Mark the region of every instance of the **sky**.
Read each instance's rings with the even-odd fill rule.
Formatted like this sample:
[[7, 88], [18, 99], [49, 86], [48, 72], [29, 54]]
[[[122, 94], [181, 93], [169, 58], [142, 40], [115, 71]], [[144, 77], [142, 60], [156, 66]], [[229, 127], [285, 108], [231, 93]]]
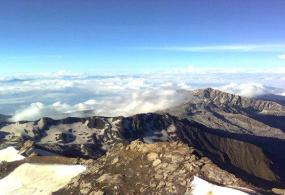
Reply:
[[285, 23], [284, 0], [253, 0], [249, 1], [241, 0], [182, 0], [178, 1], [172, 0], [120, 0], [59, 0], [0, 0], [0, 74], [48, 72], [60, 71], [81, 72], [96, 74], [121, 73], [139, 73], [169, 71], [191, 69], [202, 71], [210, 69], [227, 70], [233, 69], [257, 71], [262, 71], [266, 72], [273, 69], [277, 72], [284, 71], [285, 61]]

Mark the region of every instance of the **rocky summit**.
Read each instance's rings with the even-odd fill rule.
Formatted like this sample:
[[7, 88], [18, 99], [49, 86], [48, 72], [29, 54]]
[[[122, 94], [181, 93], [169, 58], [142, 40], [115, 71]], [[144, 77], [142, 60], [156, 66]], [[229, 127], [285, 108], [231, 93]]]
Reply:
[[195, 150], [191, 147], [179, 142], [162, 143], [146, 144], [140, 141], [135, 141], [128, 145], [119, 144], [95, 162], [90, 162], [88, 170], [80, 176], [72, 180], [72, 182], [54, 194], [144, 194], [191, 194], [192, 187], [191, 183], [194, 175], [212, 182], [250, 193], [257, 193], [251, 190], [252, 186], [233, 175], [219, 168], [209, 159], [195, 154]]
[[285, 110], [283, 105], [273, 102], [246, 98], [211, 89], [189, 91], [180, 91], [185, 94], [185, 100], [181, 105], [155, 113], [139, 114], [127, 117], [105, 117], [97, 116], [82, 118], [71, 117], [59, 120], [44, 118], [34, 121], [8, 122], [5, 118], [0, 124], [0, 150], [9, 147], [13, 147], [19, 150], [20, 157], [18, 161], [8, 162], [3, 161], [0, 165], [2, 181], [15, 171], [20, 172], [22, 164], [67, 164], [72, 165], [79, 164], [88, 168], [61, 188], [54, 188], [52, 192], [56, 194], [190, 194], [196, 192], [195, 185], [215, 186], [212, 192], [232, 190], [247, 194], [280, 194], [285, 187], [285, 140], [284, 125]]

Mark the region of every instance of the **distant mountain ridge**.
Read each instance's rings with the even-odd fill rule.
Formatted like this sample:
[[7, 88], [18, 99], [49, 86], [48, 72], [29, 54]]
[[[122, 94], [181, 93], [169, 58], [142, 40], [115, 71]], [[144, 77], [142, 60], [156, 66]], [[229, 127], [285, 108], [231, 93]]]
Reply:
[[262, 95], [255, 97], [257, 99], [269, 101], [273, 101], [284, 106], [285, 106], [285, 96], [272, 94], [266, 94]]
[[217, 90], [209, 88], [209, 89], [189, 91], [180, 92], [185, 94], [188, 98], [186, 102], [178, 106], [173, 107], [164, 111], [180, 118], [186, 118], [194, 120], [211, 128], [219, 129], [227, 132], [251, 134], [259, 136], [280, 138], [281, 139], [285, 139], [285, 107], [273, 101], [266, 101], [244, 97], [227, 93]]

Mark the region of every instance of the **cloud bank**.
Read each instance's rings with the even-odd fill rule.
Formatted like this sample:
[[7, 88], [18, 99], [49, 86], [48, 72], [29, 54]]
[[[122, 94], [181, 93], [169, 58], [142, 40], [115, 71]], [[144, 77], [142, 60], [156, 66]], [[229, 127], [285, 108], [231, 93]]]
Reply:
[[240, 84], [236, 83], [230, 83], [230, 84], [220, 87], [220, 90], [235, 94], [236, 94], [247, 97], [255, 97], [260, 96], [266, 94], [274, 94], [277, 90], [265, 86], [259, 83], [244, 83]]
[[97, 100], [89, 100], [81, 103], [75, 104], [69, 104], [58, 102], [51, 104], [44, 104], [40, 102], [30, 104], [29, 106], [23, 109], [16, 112], [11, 119], [11, 121], [17, 121], [26, 120], [31, 121], [36, 120], [42, 117], [50, 117], [56, 119], [63, 118], [69, 116], [80, 117], [84, 117], [96, 115], [107, 116], [127, 116], [135, 114], [140, 113], [154, 112], [160, 110], [176, 105], [183, 101], [183, 95], [178, 93], [173, 90], [165, 90], [158, 92], [151, 90], [144, 91], [137, 91], [127, 95], [104, 100], [97, 103]]
[[10, 77], [0, 78], [0, 104], [1, 114], [6, 114], [13, 115], [12, 121], [31, 120], [35, 120], [44, 117], [49, 117], [57, 119], [69, 116], [83, 117], [92, 115], [111, 116], [126, 116], [141, 113], [152, 112], [174, 106], [184, 101], [185, 97], [177, 91], [182, 90], [188, 90], [211, 87], [228, 92], [244, 96], [251, 97], [267, 94], [285, 95], [285, 74], [267, 74], [223, 73], [211, 73], [203, 74], [195, 72], [190, 66], [189, 71], [168, 72], [157, 74], [129, 75], [108, 75], [102, 76], [94, 75], [63, 73], [53, 74], [23, 75]]

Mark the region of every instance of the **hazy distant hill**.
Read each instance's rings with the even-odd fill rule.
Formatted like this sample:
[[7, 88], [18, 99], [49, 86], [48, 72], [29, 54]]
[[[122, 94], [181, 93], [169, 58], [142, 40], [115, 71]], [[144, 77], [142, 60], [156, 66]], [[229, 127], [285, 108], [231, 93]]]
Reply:
[[0, 122], [6, 122], [10, 117], [10, 116], [0, 114]]
[[284, 106], [285, 106], [285, 96], [278, 95], [272, 94], [266, 94], [264, 95], [263, 95], [256, 97], [258, 99], [272, 101], [276, 102]]

